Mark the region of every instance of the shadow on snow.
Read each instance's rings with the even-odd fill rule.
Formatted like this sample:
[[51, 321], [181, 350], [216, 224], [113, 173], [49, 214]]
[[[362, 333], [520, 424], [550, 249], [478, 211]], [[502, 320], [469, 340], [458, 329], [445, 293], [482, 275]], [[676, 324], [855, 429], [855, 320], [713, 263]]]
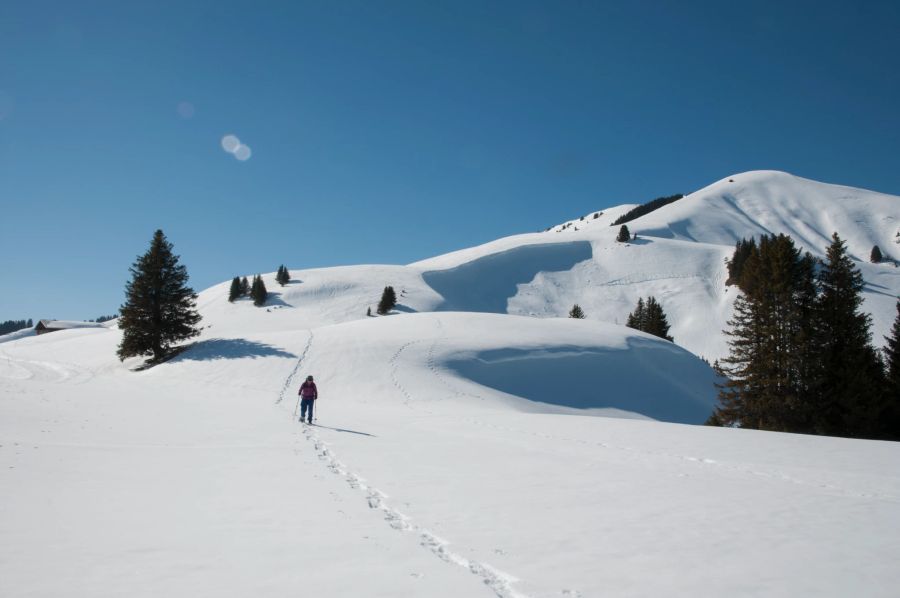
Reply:
[[182, 361], [202, 361], [224, 359], [233, 359], [271, 357], [297, 358], [299, 356], [274, 346], [245, 339], [212, 339], [196, 342], [176, 357], [170, 360], [173, 364]]

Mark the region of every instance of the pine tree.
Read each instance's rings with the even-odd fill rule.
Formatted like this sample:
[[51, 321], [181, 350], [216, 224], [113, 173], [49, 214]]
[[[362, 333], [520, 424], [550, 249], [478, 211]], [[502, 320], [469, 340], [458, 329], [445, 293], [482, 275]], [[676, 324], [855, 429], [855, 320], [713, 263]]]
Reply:
[[653, 296], [649, 296], [645, 306], [645, 322], [643, 331], [672, 342], [673, 338], [667, 334], [670, 327], [661, 305], [657, 302]]
[[392, 286], [386, 286], [381, 299], [377, 307], [377, 313], [380, 315], [384, 315], [388, 313], [396, 306], [397, 302], [396, 294]]
[[264, 305], [267, 301], [268, 293], [262, 278], [261, 275], [256, 275], [253, 280], [251, 287], [250, 295], [255, 306], [259, 307]]
[[233, 302], [241, 296], [241, 282], [239, 277], [234, 277], [230, 287], [228, 301]]
[[634, 329], [643, 330], [646, 324], [646, 313], [643, 298], [639, 298], [635, 310], [631, 313], [629, 315], [626, 322], [626, 326]]
[[372, 315], [371, 311], [371, 307], [367, 307], [366, 317], [371, 317]]
[[290, 273], [284, 265], [281, 265], [278, 269], [276, 276], [276, 280], [281, 286], [285, 286], [290, 280]]
[[133, 356], [150, 355], [157, 361], [166, 356], [173, 343], [196, 336], [200, 333], [196, 326], [202, 318], [196, 311], [196, 293], [187, 285], [188, 275], [185, 266], [178, 263], [179, 258], [172, 253], [173, 246], [161, 230], [157, 230], [151, 242], [150, 249], [136, 260], [130, 269], [132, 280], [126, 284], [126, 302], [120, 309], [119, 327], [124, 332], [117, 353], [120, 360]]
[[646, 301], [639, 297], [635, 310], [630, 313], [626, 321], [626, 326], [635, 329], [657, 336], [666, 340], [673, 341], [672, 337], [668, 335], [669, 327], [666, 316], [661, 306], [653, 296], [649, 296]]
[[872, 249], [870, 255], [870, 261], [873, 263], [879, 263], [883, 260], [883, 256], [881, 250], [876, 244]]
[[885, 337], [887, 344], [884, 350], [887, 375], [885, 390], [887, 413], [885, 420], [885, 438], [900, 439], [900, 298], [897, 303], [897, 314], [892, 328], [890, 337]]
[[727, 260], [728, 277], [725, 284], [728, 285], [739, 285], [744, 264], [756, 245], [755, 241], [752, 239], [742, 239], [736, 243], [735, 250], [731, 258]]
[[574, 305], [568, 314], [570, 318], [579, 319], [583, 319], [586, 317], [584, 312], [578, 304], [574, 304]]
[[621, 227], [616, 239], [619, 242], [628, 242], [631, 238], [629, 230], [627, 226], [623, 224]]
[[871, 316], [860, 311], [862, 304], [863, 277], [847, 253], [845, 244], [835, 232], [818, 276], [821, 295], [817, 304], [818, 330], [815, 346], [820, 369], [816, 381], [817, 406], [814, 422], [815, 431], [821, 434], [860, 437], [878, 437], [886, 409], [884, 389], [883, 365], [871, 342]]
[[246, 297], [250, 295], [251, 290], [250, 285], [246, 276], [241, 279], [240, 294], [241, 297]]
[[802, 255], [788, 236], [763, 236], [746, 259], [740, 279], [741, 293], [735, 301], [733, 318], [728, 322], [729, 356], [721, 360], [714, 369], [726, 380], [719, 385], [719, 404], [715, 412], [715, 419], [725, 425], [780, 431], [807, 431], [810, 425], [811, 401], [810, 384], [815, 375], [811, 351], [814, 326], [815, 288], [813, 276], [815, 261], [809, 254]]

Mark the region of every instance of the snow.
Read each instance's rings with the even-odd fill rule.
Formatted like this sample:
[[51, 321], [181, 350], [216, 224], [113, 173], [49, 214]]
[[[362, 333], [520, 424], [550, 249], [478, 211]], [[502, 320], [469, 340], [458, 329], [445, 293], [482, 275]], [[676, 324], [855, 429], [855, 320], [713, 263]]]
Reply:
[[[778, 173], [736, 175], [629, 224], [639, 241], [620, 245], [609, 223], [630, 205], [541, 233], [522, 235], [411, 265], [296, 270], [285, 288], [263, 275], [273, 296], [265, 309], [227, 300], [227, 281], [199, 294], [204, 328], [196, 343], [171, 361], [146, 371], [132, 371], [141, 361], [114, 358], [121, 333], [115, 325], [1, 339], [0, 365], [0, 596], [194, 596], [198, 595], [451, 596], [893, 596], [900, 578], [900, 444], [700, 427], [716, 397], [711, 369], [696, 355], [718, 356], [735, 291], [722, 283], [732, 235], [747, 236], [742, 214], [726, 211], [725, 190], [742, 184], [736, 202], [770, 233], [810, 226], [803, 243], [828, 237], [834, 224], [856, 255], [867, 255], [866, 243], [892, 238], [900, 208], [867, 192], [825, 185]], [[673, 324], [674, 344], [619, 326], [638, 295], [660, 298]], [[893, 318], [899, 283], [893, 264], [860, 264], [870, 288], [866, 302], [879, 326]], [[316, 427], [294, 421], [297, 386], [312, 373], [320, 390]], [[400, 308], [388, 317], [365, 317], [388, 283], [398, 291]], [[586, 309], [588, 320], [560, 318], [576, 301]]]

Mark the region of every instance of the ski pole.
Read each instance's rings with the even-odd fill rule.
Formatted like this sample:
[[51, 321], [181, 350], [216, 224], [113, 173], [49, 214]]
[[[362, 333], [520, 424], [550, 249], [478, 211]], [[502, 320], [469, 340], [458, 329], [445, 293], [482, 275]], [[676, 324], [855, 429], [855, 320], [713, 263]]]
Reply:
[[300, 396], [298, 393], [298, 397], [297, 402], [295, 406], [295, 409], [293, 413], [293, 417], [296, 417], [300, 402]]

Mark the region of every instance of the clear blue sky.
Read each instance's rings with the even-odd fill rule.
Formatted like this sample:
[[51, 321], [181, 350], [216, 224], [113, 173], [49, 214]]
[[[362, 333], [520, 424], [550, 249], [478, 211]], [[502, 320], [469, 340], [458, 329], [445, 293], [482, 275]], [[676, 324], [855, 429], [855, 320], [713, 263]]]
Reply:
[[[900, 194], [900, 2], [461, 2], [10, 2], [0, 4], [0, 259], [4, 293], [0, 294], [0, 319], [89, 318], [117, 311], [130, 265], [160, 227], [174, 244], [198, 290], [240, 274], [354, 263], [405, 263], [515, 233], [533, 231], [608, 206], [694, 190], [731, 173], [760, 168], [785, 170], [810, 178]], [[245, 162], [222, 150], [221, 138], [234, 133], [253, 153]]]

